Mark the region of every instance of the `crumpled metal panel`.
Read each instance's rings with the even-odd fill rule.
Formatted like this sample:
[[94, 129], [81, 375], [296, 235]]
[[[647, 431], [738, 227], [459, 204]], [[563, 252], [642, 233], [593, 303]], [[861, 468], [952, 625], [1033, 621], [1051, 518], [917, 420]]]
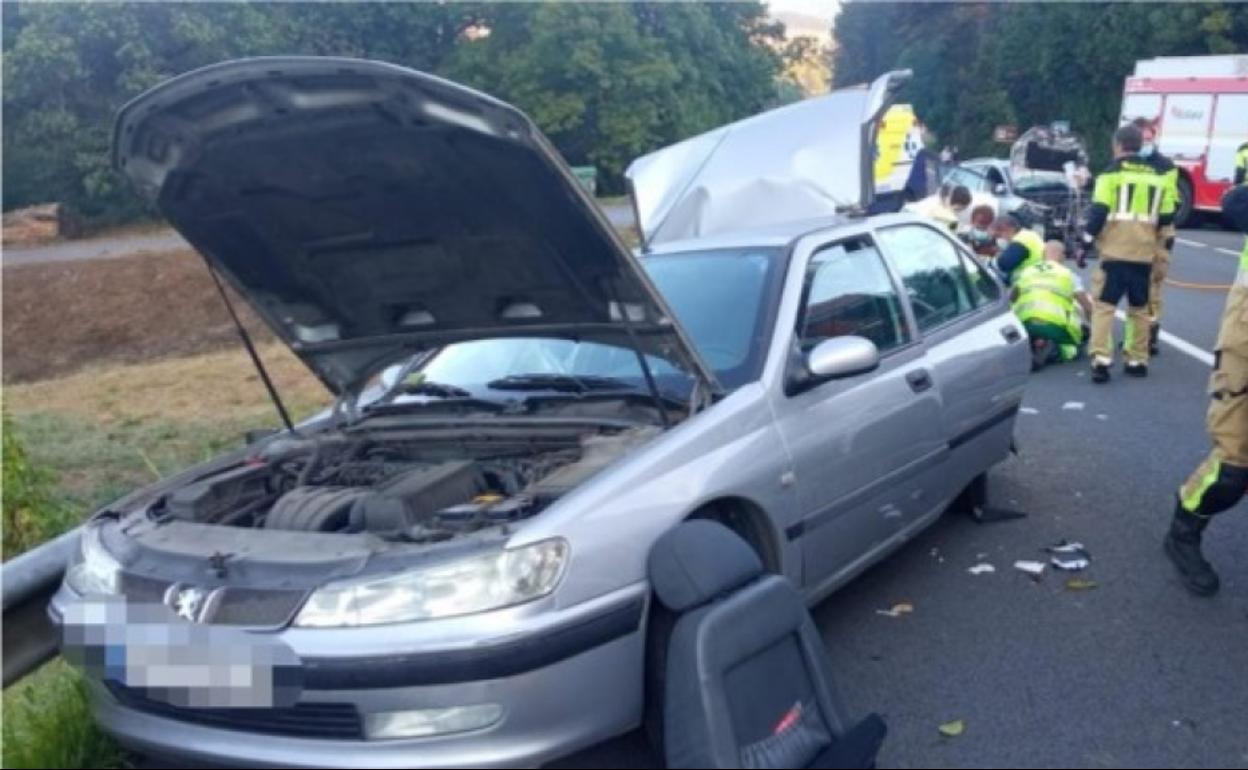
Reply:
[[868, 87], [846, 89], [765, 112], [691, 138], [636, 159], [627, 170], [642, 239], [648, 245], [823, 217], [849, 210], [865, 210], [873, 194], [871, 172], [874, 149], [874, 125], [910, 72], [904, 71], [885, 74]]

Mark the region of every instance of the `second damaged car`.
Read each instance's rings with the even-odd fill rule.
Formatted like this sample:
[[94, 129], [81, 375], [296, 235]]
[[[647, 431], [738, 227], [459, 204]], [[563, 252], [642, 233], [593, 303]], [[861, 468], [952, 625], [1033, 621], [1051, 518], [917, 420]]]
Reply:
[[538, 764], [637, 727], [659, 694], [647, 560], [657, 537], [686, 518], [715, 518], [744, 536], [767, 564], [817, 601], [917, 533], [1007, 453], [1029, 363], [1025, 337], [994, 279], [946, 235], [909, 216], [869, 218], [871, 138], [900, 77], [760, 115], [638, 160], [631, 173], [646, 255], [629, 252], [534, 125], [514, 108], [466, 88], [396, 66], [356, 60], [288, 58], [232, 61], [161, 84], [122, 109], [115, 134], [115, 164], [200, 253], [214, 276], [241, 296], [337, 397], [329, 412], [129, 496], [93, 516], [51, 610], [65, 628], [66, 649], [87, 663], [97, 718], [121, 742], [149, 753], [234, 765], [431, 767]]

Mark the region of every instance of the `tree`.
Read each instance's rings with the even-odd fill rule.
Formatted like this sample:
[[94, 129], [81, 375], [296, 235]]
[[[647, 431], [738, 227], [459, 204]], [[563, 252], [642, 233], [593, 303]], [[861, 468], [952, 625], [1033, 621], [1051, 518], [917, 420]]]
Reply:
[[1002, 148], [991, 145], [991, 129], [997, 122], [1017, 122], [1022, 128], [1066, 118], [1088, 141], [1095, 163], [1108, 161], [1109, 139], [1117, 121], [1124, 78], [1132, 71], [1136, 60], [1158, 56], [1218, 54], [1248, 50], [1248, 5], [1218, 2], [1164, 3], [1032, 3], [884, 4], [847, 0], [833, 26], [836, 41], [835, 82], [840, 85], [867, 81], [892, 68], [912, 67], [916, 77], [902, 98], [912, 100], [920, 117], [947, 141], [970, 151], [1000, 153]]
[[775, 98], [779, 57], [773, 49], [783, 30], [768, 21], [760, 2], [716, 4], [414, 3], [192, 3], [3, 3], [4, 209], [59, 200], [95, 222], [119, 221], [141, 214], [141, 203], [110, 167], [109, 152], [113, 114], [128, 100], [162, 80], [211, 63], [244, 56], [298, 54], [373, 58], [462, 79], [525, 108], [571, 162], [600, 165], [606, 189], [620, 190], [620, 170], [635, 155], [761, 109]]

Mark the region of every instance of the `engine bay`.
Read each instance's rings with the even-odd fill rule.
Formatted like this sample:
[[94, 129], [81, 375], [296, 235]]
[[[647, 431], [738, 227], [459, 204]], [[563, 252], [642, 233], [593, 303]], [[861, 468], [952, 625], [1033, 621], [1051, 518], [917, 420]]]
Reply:
[[529, 518], [629, 450], [661, 432], [659, 428], [645, 426], [591, 431], [556, 429], [535, 432], [389, 431], [362, 434], [338, 432], [306, 436], [281, 436], [266, 443], [243, 462], [179, 487], [158, 499], [147, 510], [148, 517], [157, 521], [177, 520], [211, 525], [311, 533], [368, 533], [393, 542], [434, 543]]

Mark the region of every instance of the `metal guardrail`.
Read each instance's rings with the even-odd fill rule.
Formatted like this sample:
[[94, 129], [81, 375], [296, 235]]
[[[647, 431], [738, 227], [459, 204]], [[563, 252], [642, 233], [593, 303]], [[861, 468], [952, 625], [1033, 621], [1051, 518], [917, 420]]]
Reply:
[[70, 556], [78, 546], [79, 530], [74, 529], [57, 538], [23, 553], [0, 565], [0, 586], [3, 608], [3, 683], [5, 687], [29, 673], [56, 654], [58, 641], [57, 632], [47, 615], [48, 602], [59, 586]]

